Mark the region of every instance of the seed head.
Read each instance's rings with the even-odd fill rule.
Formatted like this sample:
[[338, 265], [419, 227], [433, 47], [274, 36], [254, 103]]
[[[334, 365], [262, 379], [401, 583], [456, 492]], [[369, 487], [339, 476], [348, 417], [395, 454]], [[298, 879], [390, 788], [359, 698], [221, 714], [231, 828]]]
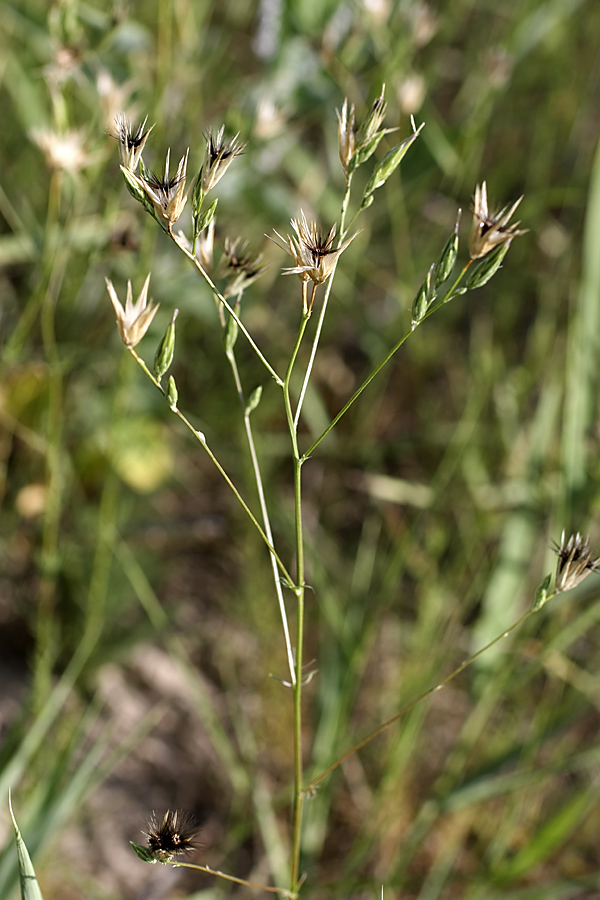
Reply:
[[473, 221], [469, 243], [470, 256], [472, 260], [482, 258], [500, 244], [510, 243], [514, 237], [525, 234], [526, 230], [518, 230], [519, 221], [510, 225], [509, 221], [522, 200], [522, 196], [510, 206], [506, 206], [496, 213], [490, 213], [488, 206], [486, 181], [476, 186], [473, 207]]
[[138, 187], [144, 191], [152, 203], [157, 216], [167, 227], [169, 231], [180, 216], [186, 204], [188, 195], [185, 191], [186, 174], [189, 148], [180, 161], [175, 175], [169, 178], [170, 149], [167, 153], [164, 174], [163, 178], [151, 173], [144, 177], [130, 173], [130, 177]]
[[119, 114], [115, 119], [113, 137], [119, 141], [122, 161], [124, 167], [131, 171], [135, 171], [140, 160], [147, 139], [154, 126], [154, 125], [145, 130], [147, 116], [135, 131], [131, 123], [123, 114]]
[[207, 144], [205, 160], [200, 172], [199, 177], [203, 194], [205, 194], [218, 183], [233, 160], [243, 152], [247, 144], [238, 140], [239, 133], [226, 144], [223, 142], [224, 126], [222, 126], [215, 139], [210, 131], [207, 136]]
[[300, 219], [290, 221], [296, 235], [284, 238], [276, 231], [278, 240], [270, 238], [276, 244], [290, 254], [296, 263], [296, 267], [284, 269], [284, 274], [298, 274], [302, 281], [306, 282], [312, 280], [315, 285], [323, 283], [331, 274], [341, 254], [356, 236], [357, 232], [336, 248], [334, 244], [336, 233], [336, 225], [332, 227], [326, 236], [314, 221], [309, 223], [301, 210]]
[[146, 832], [148, 848], [154, 859], [161, 862], [168, 862], [175, 856], [187, 854], [194, 850], [197, 845], [196, 837], [197, 829], [194, 819], [186, 813], [178, 810], [168, 810], [160, 820], [154, 812], [148, 823]]
[[594, 558], [590, 550], [589, 538], [584, 539], [580, 533], [570, 536], [567, 541], [563, 530], [560, 545], [555, 545], [554, 549], [558, 557], [556, 576], [556, 592], [571, 590], [587, 577], [592, 571], [596, 571], [600, 566], [600, 557]]
[[219, 262], [216, 276], [228, 278], [228, 284], [224, 294], [226, 298], [237, 296], [265, 272], [266, 267], [260, 265], [262, 258], [262, 253], [256, 255], [246, 252], [247, 242], [242, 243], [240, 238], [233, 241], [226, 237], [224, 247], [224, 252]]
[[121, 304], [111, 281], [106, 279], [106, 286], [116, 314], [119, 333], [124, 344], [129, 348], [135, 347], [143, 337], [148, 329], [158, 309], [158, 305], [147, 306], [147, 297], [150, 275], [148, 274], [137, 300], [133, 303], [132, 285], [130, 280], [128, 283], [125, 307]]

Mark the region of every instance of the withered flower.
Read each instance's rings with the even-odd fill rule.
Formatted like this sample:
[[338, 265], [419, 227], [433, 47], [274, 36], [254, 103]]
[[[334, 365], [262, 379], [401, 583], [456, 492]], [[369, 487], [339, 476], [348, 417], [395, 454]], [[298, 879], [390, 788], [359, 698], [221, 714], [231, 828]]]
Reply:
[[196, 837], [197, 829], [194, 819], [187, 812], [168, 810], [160, 820], [154, 812], [148, 823], [146, 833], [149, 852], [153, 859], [162, 862], [169, 862], [173, 857], [190, 853], [197, 845]]
[[326, 236], [314, 221], [309, 223], [301, 210], [300, 219], [296, 220], [292, 219], [291, 224], [295, 232], [295, 236], [282, 237], [279, 233], [275, 232], [279, 240], [269, 238], [280, 247], [290, 254], [296, 263], [295, 267], [284, 269], [284, 274], [298, 274], [303, 282], [312, 280], [315, 285], [323, 283], [331, 274], [341, 254], [356, 236], [357, 232], [349, 238], [339, 247], [334, 247], [336, 228], [334, 224]]
[[122, 161], [124, 167], [131, 171], [135, 171], [139, 163], [147, 139], [154, 126], [153, 125], [146, 129], [147, 116], [139, 127], [135, 130], [131, 123], [123, 114], [119, 114], [115, 119], [115, 132], [112, 136], [119, 141]]
[[488, 206], [486, 181], [476, 186], [473, 207], [473, 221], [469, 243], [470, 259], [475, 260], [483, 257], [500, 244], [510, 243], [514, 237], [525, 234], [526, 230], [518, 230], [519, 221], [510, 225], [509, 221], [524, 197], [518, 198], [511, 206], [507, 205], [495, 213], [490, 213]]
[[247, 242], [242, 243], [239, 238], [232, 242], [226, 237], [224, 247], [224, 252], [217, 269], [217, 277], [228, 277], [228, 285], [223, 295], [227, 298], [237, 296], [265, 272], [266, 267], [260, 265], [263, 255], [262, 253], [255, 255], [246, 252]]
[[173, 177], [169, 177], [170, 149], [167, 153], [164, 176], [162, 178], [150, 172], [146, 178], [130, 173], [130, 177], [147, 195], [151, 201], [158, 216], [166, 225], [169, 231], [180, 216], [187, 201], [187, 194], [185, 188], [187, 165], [189, 148], [180, 161], [176, 173]]
[[205, 159], [199, 175], [202, 190], [204, 194], [214, 187], [223, 176], [233, 160], [243, 152], [247, 144], [238, 140], [239, 133], [227, 143], [223, 142], [224, 126], [222, 126], [215, 139], [210, 131], [207, 136], [207, 145]]
[[558, 592], [570, 590], [575, 587], [588, 576], [590, 572], [598, 570], [600, 566], [600, 557], [594, 558], [591, 552], [589, 538], [584, 539], [580, 533], [570, 536], [567, 541], [563, 530], [560, 545], [556, 545], [554, 549], [558, 557], [556, 576], [556, 591]]
[[133, 303], [132, 283], [128, 281], [125, 307], [120, 303], [113, 284], [109, 279], [105, 279], [108, 292], [116, 314], [119, 333], [124, 344], [129, 348], [135, 347], [143, 337], [148, 329], [158, 309], [158, 305], [147, 306], [147, 298], [150, 274], [148, 274], [137, 300]]

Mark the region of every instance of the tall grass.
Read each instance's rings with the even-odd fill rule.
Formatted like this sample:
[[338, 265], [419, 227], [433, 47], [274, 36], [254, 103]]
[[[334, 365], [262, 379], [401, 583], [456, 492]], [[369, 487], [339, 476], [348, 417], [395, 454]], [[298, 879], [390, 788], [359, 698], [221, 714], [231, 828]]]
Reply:
[[[427, 123], [418, 141], [360, 222], [362, 232], [340, 261], [311, 386], [306, 395], [301, 438], [309, 445], [409, 326], [412, 300], [463, 206], [462, 249], [474, 186], [484, 178], [496, 200], [525, 196], [520, 215], [531, 233], [515, 243], [491, 285], [456, 300], [427, 320], [304, 466], [307, 580], [305, 657], [320, 671], [305, 689], [305, 735], [312, 743], [309, 779], [518, 618], [553, 562], [548, 545], [563, 529], [596, 532], [597, 190], [596, 60], [600, 14], [593, 3], [532, 3], [506, 10], [462, 4], [436, 12], [400, 2], [372, 10], [340, 4], [285, 3], [278, 27], [268, 4], [161, 2], [149, 5], [6, 3], [3, 8], [1, 233], [2, 293], [0, 602], [5, 690], [0, 785], [12, 795], [45, 897], [133, 897], [157, 878], [164, 896], [226, 890], [204, 876], [143, 866], [129, 850], [152, 810], [185, 806], [202, 822], [200, 862], [258, 882], [287, 884], [291, 713], [288, 692], [268, 674], [287, 677], [268, 554], [210, 463], [171, 421], [167, 405], [121, 350], [103, 280], [140, 287], [147, 272], [161, 310], [140, 350], [149, 362], [174, 306], [180, 309], [174, 372], [181, 402], [246, 497], [253, 479], [242, 451], [245, 437], [212, 297], [123, 188], [108, 123], [123, 107], [156, 123], [147, 160], [160, 169], [167, 145], [178, 160], [189, 144], [201, 158], [207, 128], [241, 131], [249, 146], [217, 188], [221, 228], [263, 250], [262, 233], [281, 232], [302, 206], [325, 224], [335, 221], [343, 191], [334, 113], [347, 95], [362, 112], [386, 82], [390, 122], [407, 135], [409, 110]], [[302, 870], [309, 873], [305, 894], [413, 896], [575, 896], [597, 885], [597, 591], [593, 578], [558, 599], [489, 655], [337, 769], [305, 804]], [[273, 528], [287, 561], [294, 553], [287, 436], [261, 364], [239, 337], [236, 348], [248, 385], [266, 385], [253, 419]], [[243, 322], [281, 372], [297, 328], [299, 304], [276, 248], [265, 246], [269, 269], [243, 297]], [[51, 172], [30, 133], [43, 127], [83, 129], [88, 158], [77, 174]], [[0, 896], [12, 896], [18, 884], [7, 809]], [[133, 90], [111, 111], [97, 90], [101, 72]], [[409, 109], [407, 78], [420, 76], [425, 96]], [[255, 48], [273, 28], [274, 55], [261, 58]]]

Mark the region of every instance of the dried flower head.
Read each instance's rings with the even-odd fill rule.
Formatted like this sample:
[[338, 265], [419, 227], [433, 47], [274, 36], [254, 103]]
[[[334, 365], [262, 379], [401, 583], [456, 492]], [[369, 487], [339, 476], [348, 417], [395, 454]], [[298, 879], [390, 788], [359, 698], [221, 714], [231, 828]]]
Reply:
[[188, 195], [185, 191], [185, 187], [189, 147], [185, 154], [180, 161], [175, 175], [169, 178], [170, 149], [167, 153], [164, 174], [162, 178], [152, 173], [144, 177], [130, 173], [130, 177], [146, 194], [152, 203], [157, 216], [167, 227], [169, 231], [180, 216], [186, 204]]
[[137, 300], [133, 303], [132, 283], [128, 281], [125, 307], [121, 304], [111, 281], [106, 279], [106, 286], [116, 314], [119, 333], [124, 344], [129, 348], [135, 347], [143, 337], [148, 329], [158, 309], [158, 305], [147, 305], [147, 298], [150, 275], [149, 273]]
[[197, 845], [196, 837], [197, 829], [194, 819], [186, 813], [176, 810], [168, 810], [160, 820], [154, 812], [148, 822], [146, 834], [149, 852], [155, 860], [162, 862], [170, 861], [172, 857], [189, 853], [194, 850]]
[[567, 541], [563, 530], [560, 545], [556, 545], [554, 549], [558, 557], [556, 576], [556, 592], [569, 590], [575, 587], [588, 576], [590, 572], [598, 570], [600, 566], [600, 557], [594, 558], [590, 550], [589, 538], [584, 539], [580, 533], [570, 536]]
[[131, 123], [122, 113], [115, 117], [115, 129], [112, 136], [119, 141], [122, 160], [124, 167], [131, 171], [135, 171], [140, 160], [147, 139], [154, 126], [154, 125], [145, 130], [147, 120], [147, 116], [139, 127], [135, 130]]
[[60, 134], [48, 128], [33, 129], [30, 136], [34, 143], [40, 148], [43, 153], [49, 168], [74, 174], [89, 164], [90, 158], [84, 146], [84, 139], [83, 132], [79, 130], [70, 130]]
[[226, 144], [223, 142], [224, 126], [222, 126], [215, 139], [210, 131], [206, 137], [207, 145], [205, 159], [199, 175], [202, 190], [204, 194], [214, 187], [223, 176], [233, 160], [243, 152], [247, 144], [238, 140], [239, 133]]
[[262, 253], [256, 255], [246, 252], [247, 242], [242, 242], [239, 238], [232, 242], [226, 236], [223, 255], [219, 261], [217, 272], [217, 277], [227, 277], [228, 283], [224, 294], [226, 298], [239, 295], [251, 284], [264, 273], [266, 267], [260, 265], [263, 257]]
[[284, 270], [284, 274], [298, 274], [303, 282], [312, 280], [315, 285], [321, 284], [331, 275], [340, 255], [356, 236], [357, 232], [336, 248], [334, 245], [336, 233], [336, 225], [332, 227], [326, 236], [314, 221], [309, 224], [302, 210], [299, 219], [290, 221], [296, 236], [282, 237], [279, 233], [275, 232], [279, 240], [270, 239], [291, 255], [297, 265]]
[[510, 206], [506, 206], [496, 213], [490, 213], [488, 206], [486, 181], [476, 187], [473, 206], [473, 221], [469, 243], [469, 250], [471, 259], [478, 259], [483, 257], [496, 247], [502, 244], [511, 242], [514, 237], [525, 234], [526, 230], [518, 230], [519, 221], [510, 225], [509, 221], [522, 200], [522, 196]]

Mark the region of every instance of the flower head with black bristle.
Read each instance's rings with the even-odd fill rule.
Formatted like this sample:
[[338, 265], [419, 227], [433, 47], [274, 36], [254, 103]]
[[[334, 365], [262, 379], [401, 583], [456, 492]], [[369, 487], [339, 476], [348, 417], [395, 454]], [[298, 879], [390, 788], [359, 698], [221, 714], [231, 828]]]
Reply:
[[198, 177], [199, 184], [204, 195], [209, 192], [220, 180], [233, 160], [238, 156], [242, 154], [247, 144], [239, 139], [239, 132], [226, 144], [223, 138], [224, 134], [224, 126], [222, 126], [215, 137], [211, 130], [206, 137], [207, 144], [205, 160]]
[[[294, 267], [284, 269], [282, 274], [297, 274], [305, 285], [310, 279], [316, 287], [326, 281], [333, 272], [341, 254], [358, 234], [358, 231], [339, 246], [335, 246], [336, 228], [335, 224], [326, 235], [314, 221], [309, 222], [302, 210], [299, 219], [292, 219], [291, 224], [295, 234], [284, 237], [275, 230], [276, 238], [268, 237], [271, 241], [291, 255], [296, 264]], [[304, 313], [310, 315], [314, 298], [314, 292], [309, 306], [304, 308]]]
[[589, 538], [585, 538], [578, 532], [569, 536], [568, 540], [563, 530], [560, 543], [553, 548], [558, 557], [556, 576], [556, 593], [570, 590], [575, 587], [591, 573], [600, 569], [600, 557], [594, 558], [590, 546]]
[[186, 176], [189, 148], [181, 159], [174, 175], [169, 175], [170, 150], [167, 151], [164, 176], [160, 176], [145, 169], [143, 176], [139, 176], [121, 166], [122, 170], [126, 176], [128, 183], [135, 186], [138, 191], [144, 192], [154, 208], [155, 216], [166, 228], [171, 234], [173, 224], [178, 220], [186, 204], [189, 191], [185, 191]]
[[144, 147], [148, 137], [154, 126], [153, 125], [146, 129], [147, 116], [144, 120], [136, 129], [126, 117], [124, 114], [120, 114], [115, 117], [113, 137], [119, 141], [122, 160], [124, 167], [131, 171], [135, 171], [141, 158]]
[[493, 212], [489, 209], [487, 195], [487, 186], [485, 181], [476, 187], [473, 205], [473, 221], [469, 243], [469, 252], [472, 260], [479, 259], [485, 256], [498, 246], [504, 244], [510, 244], [514, 237], [525, 234], [526, 230], [518, 228], [520, 222], [509, 224], [510, 219], [523, 199], [521, 195], [512, 205], [508, 204], [497, 212]]
[[239, 238], [232, 241], [225, 237], [224, 252], [217, 269], [217, 276], [228, 278], [228, 283], [224, 294], [226, 298], [238, 296], [251, 284], [266, 271], [266, 267], [260, 265], [262, 258], [262, 253], [254, 254], [247, 252], [247, 242], [242, 242]]
[[197, 824], [191, 815], [179, 810], [168, 810], [161, 819], [154, 812], [148, 822], [146, 834], [149, 853], [154, 860], [161, 862], [169, 862], [173, 857], [188, 854], [197, 847]]

